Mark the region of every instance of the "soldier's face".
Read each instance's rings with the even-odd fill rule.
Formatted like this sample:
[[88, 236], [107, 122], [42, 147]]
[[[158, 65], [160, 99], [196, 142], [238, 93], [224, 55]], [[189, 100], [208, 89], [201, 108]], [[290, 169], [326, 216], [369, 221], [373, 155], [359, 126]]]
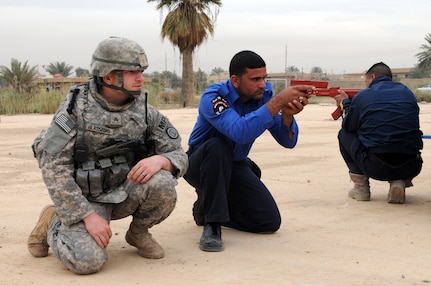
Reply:
[[142, 72], [138, 70], [139, 71], [123, 71], [123, 88], [130, 91], [141, 91], [143, 82], [144, 82], [144, 78]]

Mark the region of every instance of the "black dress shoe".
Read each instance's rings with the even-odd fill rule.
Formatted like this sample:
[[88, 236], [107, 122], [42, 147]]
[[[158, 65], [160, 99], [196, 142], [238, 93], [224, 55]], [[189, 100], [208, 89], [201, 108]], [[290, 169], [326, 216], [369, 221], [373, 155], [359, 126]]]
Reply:
[[222, 243], [221, 234], [221, 227], [219, 223], [209, 223], [204, 226], [202, 235], [200, 239], [200, 243], [199, 246], [201, 250], [211, 252], [219, 252], [224, 250], [223, 241]]

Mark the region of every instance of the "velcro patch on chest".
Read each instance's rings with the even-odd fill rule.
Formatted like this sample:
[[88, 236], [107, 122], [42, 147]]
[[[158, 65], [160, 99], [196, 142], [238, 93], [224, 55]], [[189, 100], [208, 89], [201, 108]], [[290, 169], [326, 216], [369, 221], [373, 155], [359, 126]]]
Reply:
[[222, 113], [224, 111], [229, 108], [229, 104], [228, 103], [224, 98], [219, 95], [220, 96], [215, 97], [211, 102], [213, 106], [213, 108], [214, 114], [218, 115]]
[[111, 128], [116, 128], [124, 126], [124, 121], [123, 114], [119, 113], [109, 113], [107, 119], [106, 126], [110, 127]]

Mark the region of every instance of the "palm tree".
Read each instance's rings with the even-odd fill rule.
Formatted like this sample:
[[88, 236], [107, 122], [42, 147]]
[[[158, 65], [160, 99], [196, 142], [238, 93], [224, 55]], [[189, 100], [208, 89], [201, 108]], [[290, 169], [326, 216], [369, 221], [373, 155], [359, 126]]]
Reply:
[[[182, 77], [181, 102], [183, 107], [189, 106], [194, 93], [193, 55], [195, 48], [203, 43], [207, 39], [208, 35], [213, 35], [214, 31], [214, 24], [219, 10], [218, 8], [222, 5], [221, 0], [146, 0], [149, 2], [158, 2], [156, 9], [159, 10], [167, 9], [168, 13], [162, 25], [161, 34], [162, 39], [167, 38], [171, 41], [173, 45], [178, 47], [182, 58]], [[214, 13], [210, 9], [212, 5], [216, 5]]]
[[429, 45], [423, 44], [420, 48], [424, 51], [417, 54], [416, 53], [417, 58], [418, 56], [419, 62], [418, 66], [420, 70], [425, 71], [423, 72], [430, 71], [431, 73], [431, 33], [428, 33], [425, 38]]
[[286, 72], [299, 72], [299, 69], [295, 66], [289, 66], [286, 68]]
[[63, 77], [67, 77], [71, 75], [73, 67], [69, 65], [64, 62], [54, 62], [56, 63], [51, 63], [46, 67], [46, 71], [51, 75], [54, 76], [58, 74], [59, 74]]
[[0, 78], [5, 82], [13, 89], [19, 92], [29, 91], [33, 82], [38, 76], [38, 67], [36, 66], [30, 67], [27, 60], [23, 65], [17, 60], [12, 58], [11, 63], [11, 70], [5, 66], [0, 66]]
[[223, 72], [224, 72], [224, 69], [220, 67], [216, 67], [212, 69], [210, 75], [215, 75], [213, 76], [218, 75]]

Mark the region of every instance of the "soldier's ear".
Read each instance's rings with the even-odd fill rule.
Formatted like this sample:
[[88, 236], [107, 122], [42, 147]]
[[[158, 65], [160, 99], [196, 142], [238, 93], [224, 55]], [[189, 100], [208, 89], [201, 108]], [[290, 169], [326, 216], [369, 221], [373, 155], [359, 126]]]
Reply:
[[116, 81], [118, 77], [116, 72], [115, 71], [111, 71], [111, 72], [107, 74], [107, 75], [103, 77], [103, 81], [107, 84], [113, 85], [117, 85], [116, 84], [115, 80]]

